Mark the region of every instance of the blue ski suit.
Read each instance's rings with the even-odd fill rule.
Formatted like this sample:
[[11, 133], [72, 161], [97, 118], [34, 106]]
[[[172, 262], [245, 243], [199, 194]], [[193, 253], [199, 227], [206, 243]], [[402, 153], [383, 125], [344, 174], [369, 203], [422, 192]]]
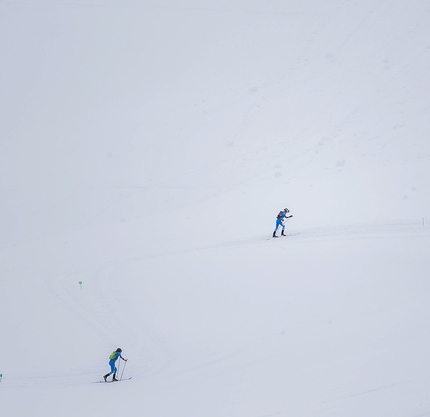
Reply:
[[284, 220], [289, 218], [293, 216], [291, 215], [286, 215], [290, 212], [289, 211], [288, 209], [284, 209], [279, 212], [276, 219], [276, 224], [274, 233], [273, 234], [275, 238], [276, 231], [277, 231], [279, 227], [282, 227], [282, 233], [284, 232], [285, 228]]
[[283, 231], [284, 229], [285, 231], [285, 226], [283, 222], [283, 221], [286, 217], [286, 213], [283, 209], [282, 212], [281, 210], [277, 216], [276, 221], [276, 225], [275, 230], [276, 232], [281, 225]]
[[115, 363], [118, 358], [119, 357], [124, 360], [125, 360], [122, 356], [120, 352], [115, 351], [110, 355], [109, 360], [109, 364], [111, 368], [111, 370], [110, 374], [116, 374], [117, 370]]

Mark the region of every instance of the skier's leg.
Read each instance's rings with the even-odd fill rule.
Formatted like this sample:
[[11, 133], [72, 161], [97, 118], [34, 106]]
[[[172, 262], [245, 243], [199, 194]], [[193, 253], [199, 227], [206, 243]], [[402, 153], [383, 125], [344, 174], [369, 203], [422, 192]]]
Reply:
[[115, 362], [116, 361], [112, 360], [109, 362], [110, 368], [111, 366], [111, 370], [109, 374], [109, 375], [112, 374], [114, 374], [116, 371]]
[[280, 225], [281, 227], [282, 223], [279, 218], [278, 220], [277, 218], [276, 222], [275, 229], [273, 233], [273, 237], [276, 237], [276, 233]]
[[116, 377], [117, 369], [115, 365], [114, 366], [113, 371], [111, 372], [113, 375], [112, 381], [116, 381], [117, 380]]

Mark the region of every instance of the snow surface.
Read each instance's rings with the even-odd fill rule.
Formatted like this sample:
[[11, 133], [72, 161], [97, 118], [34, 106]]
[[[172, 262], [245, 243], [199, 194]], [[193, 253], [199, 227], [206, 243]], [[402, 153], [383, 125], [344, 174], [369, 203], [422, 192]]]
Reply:
[[[90, 416], [255, 417], [283, 416], [318, 417], [430, 417], [429, 255], [430, 243], [430, 2], [421, 0], [176, 0], [25, 0], [0, 2], [0, 211], [0, 336], [0, 408], [2, 417]], [[108, 355], [120, 345], [128, 362], [123, 375], [133, 379], [113, 384], [97, 383], [108, 370]], [[298, 235], [270, 240], [277, 212], [286, 206], [294, 216], [287, 224], [287, 231]]]

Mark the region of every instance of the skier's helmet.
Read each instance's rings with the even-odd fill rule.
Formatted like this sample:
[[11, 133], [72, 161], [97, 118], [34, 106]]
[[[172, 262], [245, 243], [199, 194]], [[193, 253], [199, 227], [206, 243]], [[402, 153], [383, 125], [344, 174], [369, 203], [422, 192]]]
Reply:
[[290, 209], [286, 208], [283, 210], [287, 213], [290, 211], [288, 210]]
[[117, 348], [116, 351], [116, 352], [120, 352], [121, 354], [122, 350], [121, 348]]

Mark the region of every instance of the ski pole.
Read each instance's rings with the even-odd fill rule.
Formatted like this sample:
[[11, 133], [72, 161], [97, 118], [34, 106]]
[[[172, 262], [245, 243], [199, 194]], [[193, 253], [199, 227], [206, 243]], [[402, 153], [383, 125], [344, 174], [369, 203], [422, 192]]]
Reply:
[[126, 360], [125, 362], [122, 373], [120, 379], [121, 381], [123, 376], [123, 375], [127, 362]]
[[120, 360], [118, 360], [118, 366], [117, 373], [119, 377], [120, 369]]

